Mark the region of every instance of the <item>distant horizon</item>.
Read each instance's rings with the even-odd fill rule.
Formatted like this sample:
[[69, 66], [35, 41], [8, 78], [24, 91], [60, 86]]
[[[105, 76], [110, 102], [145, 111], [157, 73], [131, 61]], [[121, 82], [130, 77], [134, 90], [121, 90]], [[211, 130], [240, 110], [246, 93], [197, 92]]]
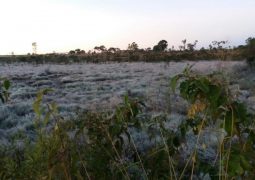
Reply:
[[[37, 42], [37, 53], [38, 55], [43, 54], [59, 53], [58, 54], [64, 53], [68, 53], [72, 50], [76, 50], [77, 49], [83, 50], [87, 53], [89, 51], [94, 51], [94, 47], [104, 45], [106, 48], [107, 49], [112, 48], [110, 47], [118, 48], [121, 50], [127, 50], [128, 44], [127, 45], [125, 48], [121, 48], [117, 46], [110, 46], [108, 47], [103, 44], [99, 44], [94, 46], [93, 48], [89, 49], [85, 49], [80, 47], [73, 48], [65, 51], [54, 51], [44, 52], [40, 52], [40, 46]], [[0, 54], [0, 56], [5, 56], [18, 55], [22, 55], [33, 54], [32, 43], [31, 44], [31, 51], [26, 53], [22, 53], [18, 54], [13, 51], [7, 54]], [[226, 44], [222, 46], [227, 48], [230, 47], [232, 47], [231, 48], [240, 46], [241, 45], [245, 45], [245, 40], [252, 36], [249, 36], [244, 40], [242, 44], [235, 44], [237, 45], [230, 44], [229, 40]], [[183, 45], [180, 40], [180, 42], [179, 44], [175, 46], [175, 45], [168, 44], [168, 45], [167, 49], [171, 49], [174, 45], [174, 50], [179, 50], [179, 46]], [[206, 49], [209, 49], [209, 45], [212, 44], [212, 40], [207, 46], [204, 46], [199, 45], [199, 39], [197, 45], [195, 49], [198, 50], [202, 48], [203, 47]], [[140, 47], [138, 43], [136, 41], [132, 41], [135, 42], [138, 44], [138, 48], [140, 49], [144, 49], [149, 48], [153, 49], [153, 46], [155, 46], [160, 40], [151, 46], [145, 47]], [[192, 41], [188, 41], [188, 39], [186, 39], [187, 41], [187, 43], [195, 43]], [[161, 39], [161, 40], [165, 40], [168, 42], [166, 39]], [[181, 39], [184, 40], [185, 38]], [[131, 44], [132, 42], [128, 43]], [[222, 40], [217, 40], [220, 41]], [[224, 41], [223, 39], [222, 41]]]
[[78, 48], [86, 51], [91, 50], [96, 46], [117, 47], [121, 49], [126, 49], [129, 43], [136, 42], [140, 48], [151, 48], [163, 39], [167, 40], [170, 48], [173, 44], [177, 50], [181, 44], [181, 40], [186, 39], [191, 43], [198, 39], [197, 49], [203, 47], [207, 48], [212, 41], [229, 41], [229, 46], [233, 46], [244, 45], [247, 38], [251, 37], [255, 37], [255, 24], [254, 22], [255, 0], [197, 0], [193, 1], [185, 0], [181, 1], [175, 0], [170, 1], [166, 0], [103, 0], [25, 0], [21, 1], [17, 0], [9, 0], [2, 2], [0, 9], [0, 16], [2, 27], [0, 30], [0, 55], [10, 55], [12, 52], [17, 55], [24, 55], [28, 53], [32, 53], [32, 43], [37, 42], [38, 50], [38, 54], [52, 53], [54, 51], [58, 53], [63, 52], [67, 52]]

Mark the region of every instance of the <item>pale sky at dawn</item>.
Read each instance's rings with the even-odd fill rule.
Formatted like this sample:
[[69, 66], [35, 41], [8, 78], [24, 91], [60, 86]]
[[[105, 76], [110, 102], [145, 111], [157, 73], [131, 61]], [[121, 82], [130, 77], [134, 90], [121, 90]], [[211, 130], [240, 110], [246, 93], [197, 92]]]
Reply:
[[137, 42], [140, 48], [153, 47], [158, 41], [163, 39], [167, 40], [169, 45], [177, 47], [181, 44], [181, 40], [186, 38], [190, 43], [197, 39], [199, 47], [203, 46], [207, 47], [210, 42], [214, 40], [228, 40], [230, 46], [244, 44], [245, 39], [251, 36], [255, 37], [255, 0], [0, 0], [0, 54], [9, 54], [13, 52], [16, 54], [26, 54], [32, 51], [32, 42], [38, 42], [38, 53], [57, 52], [66, 52], [70, 50], [78, 48], [86, 50], [93, 49], [94, 46], [103, 45], [107, 47], [118, 47], [122, 49], [126, 49], [128, 44], [134, 41]]

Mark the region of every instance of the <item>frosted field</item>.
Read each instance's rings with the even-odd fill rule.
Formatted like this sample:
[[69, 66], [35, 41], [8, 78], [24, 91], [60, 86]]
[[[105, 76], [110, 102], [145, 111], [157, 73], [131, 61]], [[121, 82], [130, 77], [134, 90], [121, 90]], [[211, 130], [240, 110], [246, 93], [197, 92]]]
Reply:
[[154, 113], [165, 112], [172, 112], [174, 117], [179, 117], [186, 112], [185, 103], [178, 97], [170, 95], [169, 86], [169, 81], [170, 77], [180, 72], [189, 64], [194, 65], [193, 70], [202, 73], [207, 73], [220, 70], [229, 76], [229, 81], [234, 91], [238, 91], [240, 99], [247, 102], [251, 110], [255, 110], [255, 95], [255, 76], [246, 66], [244, 62], [201, 61], [199, 62], [182, 62], [178, 63], [174, 62], [166, 63], [119, 63], [97, 64], [80, 64], [60, 65], [46, 64], [42, 65], [22, 64], [1, 64], [0, 69], [0, 77], [7, 77], [12, 82], [11, 93], [11, 100], [5, 105], [0, 104], [0, 143], [5, 143], [5, 141], [20, 130], [24, 130], [29, 136], [29, 133], [33, 134], [31, 127], [33, 123], [34, 116], [32, 108], [32, 104], [38, 90], [46, 88], [51, 88], [55, 91], [45, 97], [47, 102], [54, 101], [58, 103], [61, 114], [66, 117], [75, 115], [77, 111], [85, 109], [96, 110], [103, 110], [110, 109], [121, 102], [123, 96], [128, 92], [131, 96], [138, 97], [144, 100], [147, 105], [149, 110]]

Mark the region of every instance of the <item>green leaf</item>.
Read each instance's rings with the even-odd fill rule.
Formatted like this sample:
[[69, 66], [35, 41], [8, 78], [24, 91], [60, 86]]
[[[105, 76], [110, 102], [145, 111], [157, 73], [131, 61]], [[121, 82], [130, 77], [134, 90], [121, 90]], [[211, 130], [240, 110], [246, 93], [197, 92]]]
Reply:
[[187, 100], [188, 97], [189, 82], [187, 81], [185, 81], [181, 83], [180, 86], [180, 92], [182, 97], [186, 99], [187, 101], [188, 99]]
[[47, 125], [49, 121], [51, 113], [52, 112], [47, 112], [44, 118], [44, 125]]
[[209, 92], [207, 94], [208, 99], [210, 103], [210, 106], [214, 111], [221, 106], [225, 104], [227, 99], [226, 99], [225, 95], [223, 98], [221, 95], [222, 90], [221, 87], [214, 85], [209, 85]]
[[239, 154], [233, 153], [232, 153], [230, 157], [228, 171], [229, 175], [233, 176], [238, 175], [242, 175], [244, 173], [244, 169], [241, 166], [240, 162], [240, 158]]
[[176, 90], [177, 83], [180, 77], [181, 76], [177, 75], [173, 77], [172, 76], [170, 83], [171, 88], [174, 93], [175, 93], [175, 88]]
[[33, 104], [33, 109], [37, 116], [40, 116], [41, 115], [40, 108], [41, 103], [42, 99], [42, 94], [40, 93], [36, 95], [38, 96], [37, 97]]
[[40, 108], [41, 106], [42, 100], [44, 95], [48, 93], [53, 91], [52, 89], [46, 88], [48, 89], [44, 89], [38, 92], [37, 95], [36, 99], [33, 104], [33, 109], [37, 116], [40, 117], [42, 113]]
[[3, 85], [6, 90], [8, 90], [10, 88], [11, 84], [9, 80], [4, 80]]
[[204, 77], [196, 81], [195, 82], [196, 86], [202, 91], [204, 92], [202, 93], [208, 93], [209, 91], [209, 86], [208, 88], [209, 82], [210, 81], [206, 78]]
[[243, 168], [239, 165], [238, 165], [235, 170], [235, 171], [238, 175], [242, 175], [244, 172]]
[[225, 117], [225, 129], [229, 136], [230, 135], [231, 135], [232, 130], [233, 132], [232, 125], [235, 126], [234, 125], [236, 124], [233, 125], [234, 121], [233, 123], [234, 119], [234, 116], [233, 118], [232, 113], [231, 111], [228, 111]]
[[241, 166], [245, 169], [243, 170], [250, 170], [252, 168], [250, 164], [246, 158], [242, 155], [240, 157]]
[[125, 95], [124, 97], [124, 101], [125, 105], [127, 105], [128, 107], [129, 103], [129, 100], [128, 95]]

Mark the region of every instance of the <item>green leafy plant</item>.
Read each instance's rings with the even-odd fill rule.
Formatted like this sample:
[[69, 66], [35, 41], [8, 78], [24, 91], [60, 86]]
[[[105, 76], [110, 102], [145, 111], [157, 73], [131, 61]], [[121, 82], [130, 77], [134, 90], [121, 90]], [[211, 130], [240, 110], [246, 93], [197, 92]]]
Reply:
[[[194, 134], [197, 134], [198, 143], [200, 135], [205, 128], [213, 125], [215, 127], [226, 132], [226, 133], [220, 141], [219, 155], [220, 159], [218, 159], [219, 167], [218, 175], [220, 179], [243, 177], [252, 177], [255, 171], [250, 168], [254, 166], [255, 160], [254, 156], [249, 156], [255, 151], [251, 148], [254, 142], [248, 141], [251, 137], [254, 140], [251, 134], [253, 132], [254, 120], [251, 115], [247, 111], [245, 105], [237, 100], [231, 94], [226, 81], [222, 75], [216, 73], [204, 76], [192, 74], [189, 67], [182, 73], [172, 78], [171, 83], [173, 90], [175, 90], [178, 81], [180, 81], [180, 95], [191, 104], [188, 110], [188, 119], [184, 123], [184, 127], [186, 127], [184, 134], [186, 133], [189, 127], [193, 129]], [[192, 174], [195, 169], [195, 164], [197, 164], [197, 150], [195, 149], [192, 155], [190, 161], [192, 161]], [[245, 135], [249, 137], [244, 138]], [[198, 167], [198, 169], [202, 167]]]
[[0, 79], [0, 99], [2, 103], [6, 103], [8, 100], [10, 95], [9, 91], [11, 84], [9, 80], [5, 79]]
[[[88, 169], [89, 174], [94, 178], [108, 177], [117, 179], [122, 177], [129, 179], [131, 175], [130, 175], [128, 171], [130, 167], [132, 167], [138, 163], [138, 167], [142, 167], [144, 175], [146, 176], [146, 172], [143, 166], [141, 158], [135, 146], [134, 141], [128, 129], [132, 127], [140, 129], [141, 124], [137, 116], [141, 111], [142, 107], [142, 102], [135, 100], [130, 101], [128, 97], [129, 96], [125, 96], [124, 103], [118, 106], [113, 114], [111, 113], [98, 113], [94, 114], [88, 113], [80, 119], [79, 131], [75, 136], [82, 136], [84, 131], [86, 131], [89, 139], [85, 142], [88, 146], [87, 151], [83, 154], [87, 154], [90, 158], [84, 158], [87, 159]], [[138, 158], [138, 162], [133, 162], [124, 158], [128, 156], [125, 151], [126, 147], [130, 147], [129, 156], [134, 156]]]

